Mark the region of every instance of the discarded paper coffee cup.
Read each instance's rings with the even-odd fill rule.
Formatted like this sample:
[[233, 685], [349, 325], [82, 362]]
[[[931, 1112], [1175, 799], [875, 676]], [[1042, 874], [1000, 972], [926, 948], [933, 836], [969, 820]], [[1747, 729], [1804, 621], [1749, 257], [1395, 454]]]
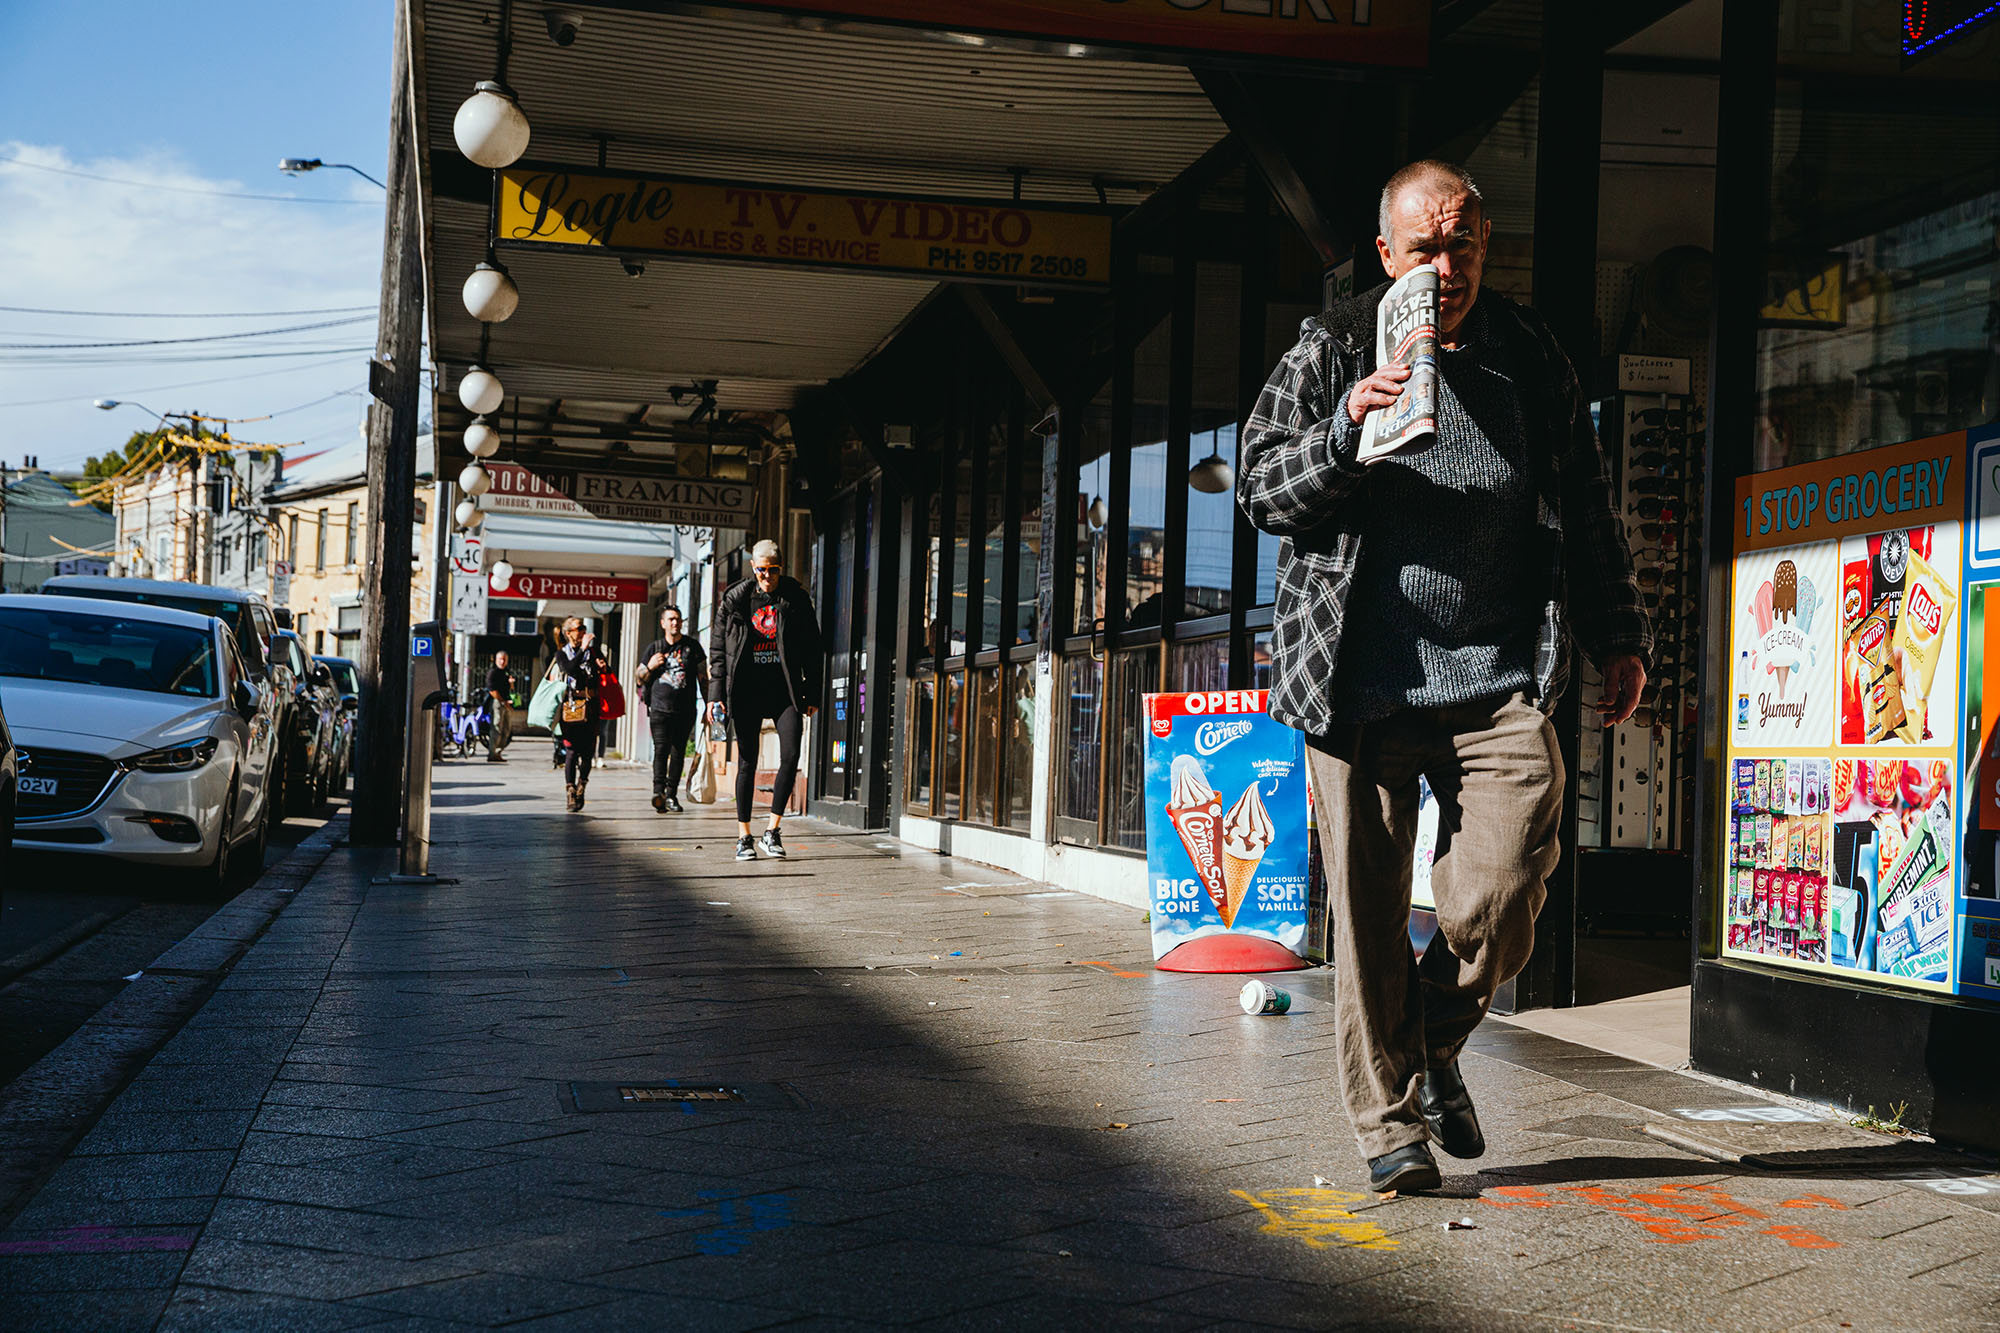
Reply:
[[1245, 984], [1240, 993], [1240, 1003], [1245, 1013], [1253, 1015], [1282, 1015], [1288, 1013], [1291, 1002], [1290, 994], [1261, 981], [1253, 980]]

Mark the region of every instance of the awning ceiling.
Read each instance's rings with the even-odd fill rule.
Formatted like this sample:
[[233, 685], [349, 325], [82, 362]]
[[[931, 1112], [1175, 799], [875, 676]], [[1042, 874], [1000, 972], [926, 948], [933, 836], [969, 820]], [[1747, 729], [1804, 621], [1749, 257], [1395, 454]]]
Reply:
[[[529, 159], [593, 166], [603, 148], [608, 167], [786, 185], [1008, 200], [1020, 169], [1022, 198], [1038, 201], [1136, 203], [1185, 168], [1228, 132], [1191, 74], [1180, 65], [1076, 59], [1040, 52], [959, 45], [889, 28], [830, 32], [741, 18], [579, 7], [584, 24], [573, 46], [560, 48], [544, 34], [540, 6], [515, 5], [508, 76], [533, 127]], [[712, 379], [723, 411], [784, 409], [801, 391], [861, 366], [935, 290], [929, 279], [658, 260], [629, 278], [613, 255], [510, 252], [504, 257], [523, 294], [517, 314], [492, 329], [487, 361], [530, 418], [555, 402], [598, 419], [636, 419], [647, 405], [666, 403], [670, 387]], [[436, 416], [449, 453], [457, 453], [465, 417], [452, 390], [479, 350], [481, 328], [465, 311], [458, 288], [485, 252], [488, 208], [439, 183], [465, 174], [452, 138], [452, 116], [475, 82], [496, 73], [497, 2], [412, 0], [414, 53], [429, 206], [432, 358], [445, 368]], [[634, 442], [637, 457], [661, 448]]]

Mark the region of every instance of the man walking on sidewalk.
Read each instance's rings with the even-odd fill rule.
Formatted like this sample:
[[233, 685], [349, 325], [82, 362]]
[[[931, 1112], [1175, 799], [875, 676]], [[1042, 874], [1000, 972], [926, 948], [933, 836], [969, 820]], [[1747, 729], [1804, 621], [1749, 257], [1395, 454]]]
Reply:
[[506, 650], [500, 650], [496, 654], [486, 682], [493, 719], [493, 736], [487, 759], [492, 762], [504, 762], [503, 750], [511, 738], [511, 723], [510, 700], [514, 690], [513, 678], [508, 670], [509, 656]]
[[[1237, 498], [1257, 528], [1280, 536], [1271, 713], [1306, 734], [1333, 921], [1338, 1062], [1344, 1100], [1378, 1191], [1435, 1189], [1441, 1179], [1427, 1141], [1458, 1157], [1479, 1157], [1485, 1144], [1457, 1058], [1500, 985], [1526, 965], [1557, 848], [1563, 767], [1549, 713], [1565, 693], [1572, 634], [1602, 669], [1606, 695], [1594, 705], [1607, 726], [1630, 717], [1643, 691], [1653, 641], [1598, 442], [1571, 364], [1535, 313], [1480, 286], [1490, 227], [1477, 186], [1460, 168], [1427, 160], [1397, 171], [1380, 196], [1378, 252], [1391, 279], [1428, 262], [1440, 275], [1438, 435], [1430, 449], [1359, 465], [1356, 448], [1366, 413], [1395, 402], [1409, 369], [1375, 366], [1376, 312], [1387, 286], [1339, 303], [1310, 321], [1270, 378], [1246, 426]], [[1406, 935], [1420, 778], [1428, 778], [1440, 808], [1433, 884], [1440, 930], [1418, 962]]]
[[707, 658], [698, 642], [682, 633], [683, 621], [680, 609], [669, 604], [659, 613], [663, 637], [650, 643], [641, 651], [637, 679], [646, 703], [653, 748], [652, 805], [656, 811], [682, 812], [677, 793], [682, 775], [687, 744], [698, 714], [697, 693], [707, 689]]

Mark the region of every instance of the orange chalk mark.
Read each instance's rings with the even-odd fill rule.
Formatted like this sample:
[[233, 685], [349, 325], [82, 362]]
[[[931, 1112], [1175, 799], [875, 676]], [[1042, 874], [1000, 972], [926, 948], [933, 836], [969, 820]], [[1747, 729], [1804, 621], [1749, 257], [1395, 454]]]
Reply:
[[1549, 1198], [1533, 1186], [1504, 1186], [1491, 1189], [1482, 1201], [1492, 1206], [1500, 1208], [1530, 1207], [1535, 1208], [1546, 1208], [1555, 1206], [1557, 1201]]
[[1782, 1202], [1779, 1207], [1791, 1209], [1802, 1209], [1823, 1208], [1841, 1211], [1849, 1211], [1848, 1205], [1827, 1196], [1816, 1194], [1808, 1194], [1795, 1199]]
[[1110, 975], [1123, 978], [1138, 978], [1146, 976], [1146, 973], [1119, 969], [1114, 963], [1098, 960], [1082, 960], [1077, 965], [1096, 967], [1106, 970]]
[[1839, 1243], [1798, 1227], [1785, 1225], [1765, 1229], [1761, 1234], [1769, 1235], [1783, 1239], [1793, 1248], [1820, 1249], [1841, 1248]]

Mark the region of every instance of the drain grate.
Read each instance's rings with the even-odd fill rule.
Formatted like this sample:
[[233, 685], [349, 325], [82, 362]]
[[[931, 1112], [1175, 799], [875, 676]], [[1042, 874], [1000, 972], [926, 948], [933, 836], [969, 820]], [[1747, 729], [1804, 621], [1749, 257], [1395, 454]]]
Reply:
[[684, 1114], [726, 1112], [739, 1107], [797, 1109], [805, 1104], [795, 1092], [781, 1084], [732, 1083], [716, 1080], [688, 1078], [641, 1081], [586, 1082], [572, 1081], [563, 1085], [565, 1111], [585, 1114], [631, 1111], [677, 1111]]

